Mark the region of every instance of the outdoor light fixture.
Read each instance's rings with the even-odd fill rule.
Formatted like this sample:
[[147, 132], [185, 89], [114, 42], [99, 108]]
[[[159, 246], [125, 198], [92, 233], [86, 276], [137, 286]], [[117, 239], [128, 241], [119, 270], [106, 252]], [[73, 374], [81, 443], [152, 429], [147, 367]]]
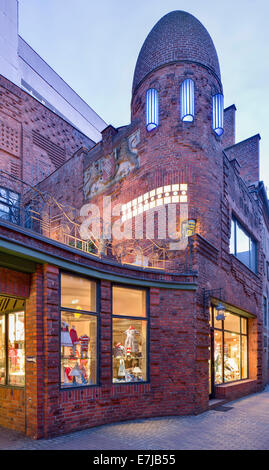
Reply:
[[180, 92], [180, 96], [181, 116], [181, 120], [187, 122], [192, 122], [194, 118], [194, 84], [193, 80], [189, 79], [186, 79], [181, 85]]
[[213, 111], [212, 122], [212, 127], [215, 133], [219, 136], [221, 136], [223, 132], [224, 128], [224, 98], [222, 94], [217, 94], [213, 96], [213, 106], [212, 113]]
[[220, 301], [216, 307], [217, 314], [216, 316], [216, 320], [220, 321], [225, 320], [226, 316], [225, 315], [225, 308], [224, 306]]
[[[211, 297], [217, 297], [221, 299], [222, 297], [222, 288], [216, 288], [218, 289], [213, 289], [209, 290], [203, 289], [203, 302], [204, 312], [206, 312], [206, 308], [209, 301]], [[217, 320], [225, 320], [225, 306], [221, 303], [223, 302], [219, 301], [216, 307], [217, 314], [216, 319]]]

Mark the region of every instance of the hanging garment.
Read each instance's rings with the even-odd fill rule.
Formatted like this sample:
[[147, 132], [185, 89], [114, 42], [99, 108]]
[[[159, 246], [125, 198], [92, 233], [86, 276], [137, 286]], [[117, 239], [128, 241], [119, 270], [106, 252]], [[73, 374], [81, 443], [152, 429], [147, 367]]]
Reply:
[[120, 360], [118, 372], [118, 377], [125, 377], [126, 370], [125, 369], [125, 363], [123, 358], [120, 359]]
[[61, 323], [61, 346], [73, 347], [72, 346], [72, 341], [69, 332], [69, 324], [63, 321]]
[[70, 330], [70, 335], [73, 345], [79, 344], [79, 341], [78, 336], [76, 330], [74, 326], [72, 326]]
[[79, 339], [81, 348], [81, 358], [85, 357], [84, 356], [84, 354], [86, 358], [88, 354], [88, 350], [90, 339], [86, 334], [79, 337]]
[[135, 336], [141, 334], [132, 326], [131, 326], [125, 331], [126, 337], [125, 344], [125, 348], [127, 352], [133, 352], [135, 353], [139, 351], [138, 344], [137, 337]]

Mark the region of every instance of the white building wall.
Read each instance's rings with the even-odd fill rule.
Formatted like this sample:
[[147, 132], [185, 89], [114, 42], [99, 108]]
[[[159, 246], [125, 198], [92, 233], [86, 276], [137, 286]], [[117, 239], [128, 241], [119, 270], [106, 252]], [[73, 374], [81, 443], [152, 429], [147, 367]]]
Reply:
[[58, 114], [95, 142], [101, 141], [101, 132], [107, 125], [103, 119], [84, 101], [80, 97], [23, 39], [18, 34], [18, 0], [0, 0], [0, 74], [22, 88], [33, 96], [54, 112]]
[[18, 0], [0, 0], [0, 73], [14, 83], [20, 86], [20, 74], [18, 68], [18, 57], [17, 53], [18, 49]]

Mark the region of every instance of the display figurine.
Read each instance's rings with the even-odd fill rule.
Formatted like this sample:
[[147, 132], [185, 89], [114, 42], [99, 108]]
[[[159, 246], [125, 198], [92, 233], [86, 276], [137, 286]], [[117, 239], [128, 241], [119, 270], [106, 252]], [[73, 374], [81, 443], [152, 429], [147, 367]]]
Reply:
[[117, 345], [116, 343], [113, 349], [113, 354], [115, 358], [119, 358], [124, 356], [126, 352], [124, 347], [121, 343], [117, 343]]
[[125, 377], [126, 370], [125, 369], [125, 363], [123, 358], [120, 359], [120, 360], [118, 372], [118, 377], [123, 378], [121, 377]]
[[125, 332], [126, 336], [125, 345], [126, 352], [128, 349], [132, 352], [136, 352], [135, 353], [139, 352], [138, 343], [136, 336], [140, 334], [138, 330], [137, 330], [132, 326], [130, 326]]
[[72, 376], [72, 381], [75, 386], [77, 382], [76, 381], [76, 376], [77, 378], [80, 377], [81, 379], [81, 373], [78, 363], [77, 363], [70, 373], [71, 378]]
[[61, 324], [61, 346], [64, 347], [72, 347], [73, 345], [70, 335], [69, 330], [69, 324], [64, 321], [62, 321]]
[[136, 366], [137, 367], [134, 367], [133, 371], [132, 371], [137, 381], [140, 379], [139, 376], [140, 375], [142, 374], [142, 369], [141, 371], [140, 367]]

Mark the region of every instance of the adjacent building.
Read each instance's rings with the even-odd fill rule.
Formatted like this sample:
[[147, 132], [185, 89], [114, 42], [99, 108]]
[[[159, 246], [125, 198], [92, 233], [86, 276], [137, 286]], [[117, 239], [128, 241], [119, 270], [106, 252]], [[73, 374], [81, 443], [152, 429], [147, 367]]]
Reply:
[[[267, 313], [268, 279], [266, 274], [268, 253], [268, 200], [259, 172], [259, 133], [239, 143], [235, 137], [235, 105], [224, 108], [224, 93], [217, 53], [209, 33], [195, 17], [183, 11], [174, 11], [161, 18], [146, 38], [136, 64], [133, 81], [130, 124], [116, 129], [110, 125], [101, 130], [102, 139], [95, 143], [7, 78], [1, 78], [3, 84], [1, 112], [7, 117], [10, 113], [27, 122], [28, 150], [21, 161], [26, 163], [30, 150], [34, 165], [42, 158], [31, 150], [43, 147], [44, 137], [66, 148], [66, 156], [50, 171], [32, 181], [26, 166], [17, 177], [7, 168], [1, 175], [0, 230], [1, 267], [0, 272], [0, 424], [17, 429], [35, 438], [46, 437], [115, 421], [156, 416], [195, 414], [208, 410], [212, 396], [224, 401], [262, 390], [268, 378]], [[38, 115], [32, 108], [41, 113], [43, 133], [37, 131], [30, 117]], [[11, 153], [5, 148], [2, 158], [6, 165]]]

